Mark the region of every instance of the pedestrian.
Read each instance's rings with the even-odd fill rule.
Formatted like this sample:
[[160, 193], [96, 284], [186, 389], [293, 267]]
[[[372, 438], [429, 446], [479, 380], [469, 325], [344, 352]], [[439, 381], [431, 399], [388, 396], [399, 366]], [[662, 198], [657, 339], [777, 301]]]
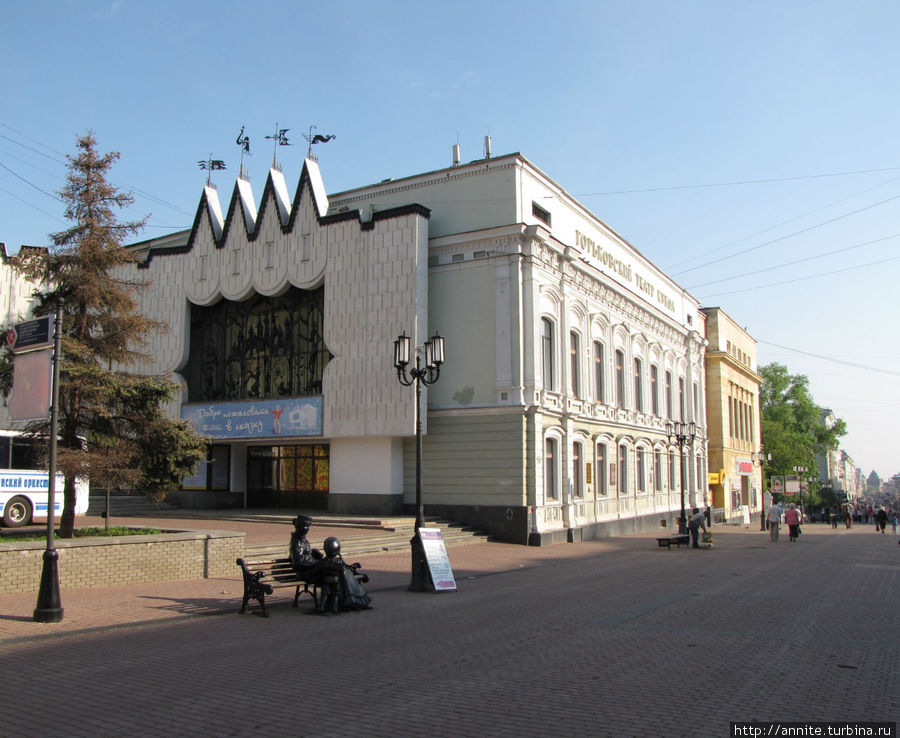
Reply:
[[877, 512], [875, 516], [876, 520], [876, 533], [879, 528], [883, 536], [886, 528], [888, 516], [886, 511], [884, 507], [880, 507]]
[[838, 509], [833, 507], [832, 507], [830, 511], [830, 520], [832, 528], [835, 529], [837, 528], [838, 516]]
[[777, 542], [779, 538], [781, 515], [781, 511], [777, 504], [773, 502], [767, 512], [766, 518], [771, 541]]
[[896, 511], [894, 511], [891, 517], [892, 532], [895, 536], [897, 534], [898, 522], [898, 515]]
[[796, 508], [794, 503], [791, 503], [788, 510], [785, 513], [785, 521], [789, 526], [789, 541], [793, 542], [796, 541], [800, 533], [800, 513]]
[[694, 508], [692, 516], [689, 521], [689, 527], [693, 548], [700, 548], [699, 543], [699, 531], [702, 527], [703, 532], [707, 534], [707, 529], [705, 519], [705, 514], [698, 509], [700, 508]]

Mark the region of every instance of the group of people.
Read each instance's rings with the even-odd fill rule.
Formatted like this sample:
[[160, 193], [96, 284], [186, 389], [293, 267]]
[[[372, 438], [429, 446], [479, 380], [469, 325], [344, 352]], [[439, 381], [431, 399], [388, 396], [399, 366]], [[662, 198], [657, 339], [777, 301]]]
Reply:
[[785, 511], [779, 504], [773, 502], [767, 512], [766, 519], [770, 537], [773, 542], [778, 542], [780, 535], [780, 528], [783, 516], [785, 522], [789, 527], [789, 542], [796, 542], [801, 534], [801, 528], [802, 516], [800, 511], [793, 502], [789, 506]]

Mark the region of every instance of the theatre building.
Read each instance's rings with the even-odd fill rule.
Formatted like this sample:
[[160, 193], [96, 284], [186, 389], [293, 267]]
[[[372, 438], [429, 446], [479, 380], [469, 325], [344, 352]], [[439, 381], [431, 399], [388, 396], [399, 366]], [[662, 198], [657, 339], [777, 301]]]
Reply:
[[[445, 338], [445, 359], [438, 381], [423, 390], [423, 496], [426, 513], [472, 524], [512, 542], [539, 544], [672, 526], [683, 502], [688, 508], [704, 503], [707, 477], [704, 315], [696, 300], [520, 154], [483, 159], [327, 196], [317, 162], [307, 158], [292, 198], [281, 171], [270, 170], [258, 206], [247, 180], [238, 179], [224, 213], [215, 188], [205, 187], [191, 231], [133, 245], [140, 258], [136, 273], [153, 281], [142, 297], [142, 310], [171, 327], [154, 341], [153, 356], [139, 371], [172, 374], [183, 388], [175, 411], [212, 440], [207, 460], [173, 497], [186, 506], [280, 507], [386, 516], [410, 509], [415, 497], [415, 389], [400, 384], [393, 363], [393, 342], [403, 332], [419, 346], [437, 332]], [[684, 447], [670, 443], [666, 427], [669, 420], [696, 422], [696, 437]]]

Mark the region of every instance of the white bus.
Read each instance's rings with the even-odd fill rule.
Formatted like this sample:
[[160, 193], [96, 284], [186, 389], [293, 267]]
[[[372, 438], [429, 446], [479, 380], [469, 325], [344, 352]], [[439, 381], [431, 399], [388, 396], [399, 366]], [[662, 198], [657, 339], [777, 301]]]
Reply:
[[[18, 527], [26, 525], [36, 519], [46, 520], [48, 509], [48, 494], [49, 472], [37, 462], [41, 456], [33, 441], [22, 437], [20, 432], [0, 429], [0, 514], [3, 524], [8, 527]], [[85, 514], [89, 503], [89, 486], [87, 480], [79, 479], [76, 483], [76, 514]], [[62, 510], [64, 480], [63, 475], [57, 473], [54, 500], [54, 517], [58, 520]]]

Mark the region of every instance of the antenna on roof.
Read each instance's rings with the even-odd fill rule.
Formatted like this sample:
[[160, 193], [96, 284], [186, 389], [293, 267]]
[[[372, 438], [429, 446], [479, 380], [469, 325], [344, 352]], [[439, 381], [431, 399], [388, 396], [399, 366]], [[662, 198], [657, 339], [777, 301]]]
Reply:
[[278, 169], [277, 160], [277, 150], [278, 146], [286, 146], [291, 145], [286, 135], [286, 133], [291, 129], [279, 129], [276, 121], [275, 132], [272, 136], [266, 135], [264, 138], [274, 140], [273, 149], [273, 168]]

